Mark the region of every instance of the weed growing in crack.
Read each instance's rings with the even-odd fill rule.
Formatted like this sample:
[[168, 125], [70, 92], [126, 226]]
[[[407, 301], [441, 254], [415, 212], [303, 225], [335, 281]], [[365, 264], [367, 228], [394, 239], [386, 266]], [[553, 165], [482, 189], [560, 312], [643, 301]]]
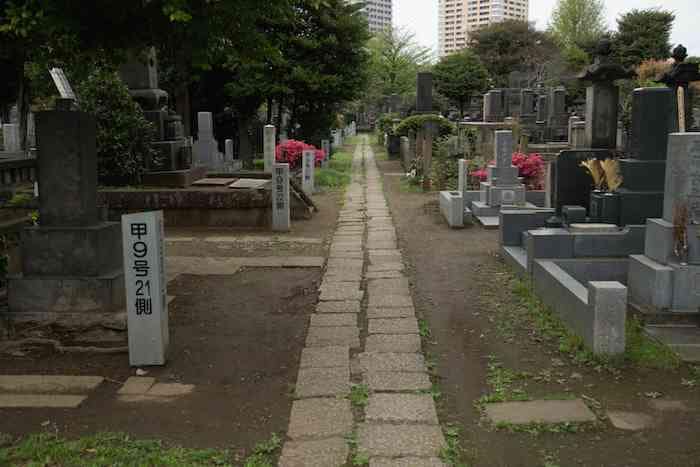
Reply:
[[363, 408], [368, 404], [369, 393], [369, 389], [367, 385], [363, 384], [352, 384], [350, 395], [348, 397], [354, 407]]

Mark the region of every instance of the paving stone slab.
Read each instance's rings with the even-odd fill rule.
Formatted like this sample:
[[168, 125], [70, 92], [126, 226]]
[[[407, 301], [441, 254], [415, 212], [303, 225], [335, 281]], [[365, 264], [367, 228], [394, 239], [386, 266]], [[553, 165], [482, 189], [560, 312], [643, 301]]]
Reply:
[[356, 288], [358, 287], [353, 283], [348, 283], [340, 282], [336, 286], [327, 288], [321, 290], [320, 301], [334, 301], [357, 300], [362, 300], [365, 292]]
[[[395, 270], [389, 271], [369, 271], [365, 274], [365, 278], [369, 280], [372, 279], [395, 278], [400, 278], [405, 276], [401, 271]], [[370, 268], [373, 266], [369, 266]]]
[[68, 395], [46, 394], [0, 394], [0, 408], [68, 408], [73, 409], [78, 408], [87, 397], [83, 395]]
[[307, 438], [326, 438], [336, 436], [344, 436], [352, 431], [353, 417], [349, 400], [326, 398], [319, 398], [315, 399], [307, 399], [294, 401], [292, 407], [289, 426], [287, 434], [289, 438], [295, 440]]
[[427, 372], [423, 355], [419, 353], [391, 353], [365, 352], [359, 355], [360, 366], [363, 372]]
[[398, 295], [411, 296], [410, 287], [406, 278], [396, 278], [392, 279], [373, 280], [369, 282], [367, 289], [370, 295]]
[[643, 413], [620, 411], [609, 411], [607, 414], [610, 421], [615, 428], [628, 431], [641, 431], [653, 427], [654, 423], [654, 418], [651, 416]]
[[388, 422], [408, 422], [432, 424], [438, 425], [438, 420], [434, 402], [432, 396], [428, 394], [391, 394], [380, 393], [370, 395], [367, 407], [365, 413], [365, 420], [370, 423], [375, 422], [379, 423]]
[[409, 456], [426, 457], [437, 457], [445, 445], [445, 441], [440, 427], [433, 425], [406, 425], [384, 424], [361, 424], [358, 431], [358, 452], [365, 453], [371, 457], [405, 457]]
[[336, 251], [330, 254], [329, 259], [362, 259], [364, 256], [364, 252], [360, 251]]
[[364, 265], [364, 261], [360, 259], [361, 260], [345, 259], [332, 259], [334, 260], [329, 260], [327, 264], [327, 268], [332, 269], [361, 269]]
[[390, 319], [369, 319], [369, 323], [368, 330], [369, 334], [418, 334], [419, 332], [417, 320], [414, 318], [392, 318]]
[[337, 313], [339, 314], [315, 314], [311, 316], [311, 326], [316, 327], [336, 327], [348, 326], [357, 327], [357, 315], [352, 313], [348, 314]]
[[158, 397], [181, 397], [189, 394], [194, 391], [195, 385], [175, 383], [155, 383], [146, 394], [147, 396]]
[[352, 282], [357, 282], [362, 280], [362, 271], [360, 270], [353, 271], [343, 270], [327, 270], [324, 276], [324, 281], [329, 283]]
[[336, 437], [323, 440], [317, 440], [296, 442], [291, 441], [284, 444], [278, 466], [281, 467], [341, 467], [345, 465], [349, 452], [347, 441], [343, 438]]
[[544, 400], [520, 402], [510, 402], [487, 404], [485, 408], [486, 415], [494, 424], [507, 423], [518, 425], [536, 423], [552, 424], [570, 422], [593, 422], [597, 420], [595, 415], [581, 399], [573, 400]]
[[396, 249], [375, 249], [370, 251], [369, 255], [371, 256], [369, 257], [375, 256], [379, 257], [380, 256], [395, 256], [400, 257], [402, 254], [400, 250]]
[[316, 307], [316, 313], [352, 313], [356, 314], [360, 312], [360, 300], [355, 300], [353, 301], [341, 301], [323, 302], [319, 303]]
[[40, 393], [66, 393], [81, 394], [93, 390], [104, 381], [104, 377], [90, 376], [35, 375], [0, 375], [0, 391], [5, 392]]
[[334, 367], [349, 368], [349, 347], [345, 346], [337, 346], [333, 347], [313, 348], [304, 348], [301, 355], [300, 366], [301, 369], [310, 368], [330, 368]]
[[415, 318], [415, 311], [413, 307], [387, 308], [379, 308], [376, 307], [372, 308], [367, 308], [367, 317], [371, 319], [374, 318], [406, 318], [411, 317]]
[[323, 280], [319, 289], [321, 292], [326, 291], [332, 292], [339, 289], [343, 289], [357, 291], [361, 289], [361, 280], [351, 281], [344, 281], [340, 283], [336, 281], [331, 281]]
[[419, 334], [376, 334], [367, 336], [365, 344], [365, 352], [390, 353], [419, 353], [421, 350], [421, 340]]
[[331, 396], [347, 396], [350, 392], [350, 374], [349, 365], [345, 367], [325, 368], [312, 368], [300, 369], [295, 388], [295, 398], [305, 398]]
[[371, 372], [363, 374], [363, 380], [372, 391], [415, 391], [428, 390], [433, 388], [428, 373], [381, 372]]
[[673, 400], [653, 399], [649, 401], [649, 403], [652, 409], [659, 411], [670, 411], [687, 412], [691, 411], [691, 410], [684, 401], [678, 400]]
[[369, 265], [366, 272], [372, 273], [376, 272], [391, 271], [403, 271], [404, 267], [403, 263], [397, 262], [392, 262], [388, 263], [385, 263]]
[[374, 295], [370, 295], [368, 306], [374, 308], [378, 308], [413, 307], [413, 301], [410, 294], [386, 294], [380, 295], [375, 293]]
[[367, 249], [371, 250], [388, 249], [397, 249], [397, 243], [395, 240], [389, 241], [384, 241], [368, 240], [366, 246], [367, 244]]
[[448, 465], [444, 463], [438, 458], [428, 458], [406, 457], [392, 459], [375, 457], [375, 458], [370, 459], [369, 467], [448, 467]]
[[310, 327], [306, 341], [306, 347], [347, 346], [353, 348], [360, 348], [359, 332], [359, 328], [347, 327]]
[[129, 377], [125, 383], [122, 386], [117, 393], [120, 395], [141, 395], [147, 393], [156, 382], [155, 378], [149, 377], [141, 377], [136, 376], [132, 377]]

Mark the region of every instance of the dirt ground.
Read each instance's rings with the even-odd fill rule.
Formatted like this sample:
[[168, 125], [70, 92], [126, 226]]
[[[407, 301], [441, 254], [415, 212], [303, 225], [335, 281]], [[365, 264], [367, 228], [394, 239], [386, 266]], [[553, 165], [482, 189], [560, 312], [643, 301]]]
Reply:
[[[180, 275], [168, 284], [168, 295], [176, 297], [170, 305], [170, 344], [169, 363], [164, 368], [149, 368], [147, 373], [162, 382], [178, 382], [197, 386], [193, 393], [169, 403], [120, 403], [115, 395], [120, 386], [135, 370], [129, 367], [127, 354], [107, 355], [58, 354], [46, 349], [29, 349], [24, 356], [0, 355], [0, 374], [55, 374], [103, 376], [107, 379], [78, 410], [46, 410], [42, 409], [0, 410], [0, 432], [18, 436], [50, 430], [69, 437], [103, 431], [124, 432], [141, 439], [161, 439], [169, 443], [196, 448], [214, 447], [231, 449], [241, 459], [258, 443], [286, 430], [290, 413], [294, 383], [311, 313], [316, 303], [321, 272], [319, 268], [248, 268], [229, 276], [202, 276]], [[312, 220], [293, 223], [293, 232], [282, 236], [320, 239], [320, 243], [258, 242], [211, 244], [199, 240], [204, 236], [249, 237], [270, 237], [273, 233], [245, 230], [168, 231], [166, 236], [192, 236], [198, 238], [198, 245], [168, 244], [168, 255], [192, 256], [324, 256], [337, 219], [339, 194], [327, 193], [314, 196], [321, 210]], [[65, 337], [51, 329], [37, 328], [31, 334], [42, 337]]]
[[[673, 371], [627, 368], [615, 373], [577, 364], [559, 352], [556, 344], [536, 339], [529, 328], [510, 327], [502, 319], [519, 306], [519, 300], [512, 291], [512, 276], [497, 254], [498, 232], [474, 227], [463, 230], [450, 230], [440, 216], [437, 195], [401, 191], [400, 176], [384, 176], [385, 187], [400, 239], [400, 246], [410, 261], [411, 279], [417, 310], [430, 324], [432, 335], [424, 350], [436, 363], [437, 379], [442, 396], [440, 400], [440, 417], [443, 424], [453, 423], [462, 429], [462, 443], [471, 465], [484, 467], [585, 466], [625, 467], [630, 466], [700, 466], [700, 388], [687, 388], [681, 384], [689, 369]], [[487, 366], [490, 358], [501, 362], [503, 367], [534, 375], [520, 384], [531, 398], [587, 397], [590, 405], [601, 405], [594, 411], [617, 410], [646, 412], [655, 418], [655, 427], [637, 433], [617, 430], [607, 422], [575, 433], [548, 433], [530, 434], [496, 430], [484, 423], [475, 403], [480, 397], [492, 391], [487, 384]], [[688, 411], [655, 413], [650, 406], [650, 396], [666, 400], [682, 400]], [[398, 173], [402, 171], [397, 161], [379, 162], [382, 173]]]

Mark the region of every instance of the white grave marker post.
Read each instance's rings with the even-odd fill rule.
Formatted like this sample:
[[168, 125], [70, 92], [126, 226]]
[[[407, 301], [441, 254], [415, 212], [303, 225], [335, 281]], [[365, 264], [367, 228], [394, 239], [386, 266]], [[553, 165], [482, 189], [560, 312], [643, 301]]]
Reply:
[[153, 211], [122, 216], [122, 230], [128, 326], [129, 358], [131, 366], [142, 366], [165, 365], [169, 341], [168, 312], [166, 293], [166, 283], [164, 267], [164, 231], [162, 211]]
[[286, 232], [291, 229], [290, 206], [290, 190], [289, 186], [290, 174], [289, 164], [286, 163], [282, 164], [273, 164], [272, 183], [272, 230], [278, 232]]
[[276, 136], [276, 130], [275, 126], [271, 125], [266, 125], [264, 128], [264, 173], [272, 173], [272, 168], [275, 162]]
[[464, 196], [467, 189], [467, 161], [464, 159], [458, 159], [458, 190]]
[[303, 150], [303, 156], [302, 177], [303, 183], [302, 187], [305, 193], [310, 196], [313, 195], [315, 188], [315, 150]]

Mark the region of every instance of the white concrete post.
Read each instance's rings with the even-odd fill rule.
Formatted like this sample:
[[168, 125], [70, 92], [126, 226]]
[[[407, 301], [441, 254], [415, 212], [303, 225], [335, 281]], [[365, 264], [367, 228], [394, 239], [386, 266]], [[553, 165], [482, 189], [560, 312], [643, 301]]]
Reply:
[[315, 188], [315, 150], [303, 150], [302, 180], [303, 182], [302, 187], [305, 193], [309, 196], [313, 195]]
[[290, 204], [290, 190], [289, 186], [290, 174], [289, 164], [277, 164], [273, 164], [272, 183], [272, 230], [278, 232], [285, 232], [289, 231], [291, 227]]
[[129, 357], [131, 366], [165, 365], [169, 339], [168, 313], [164, 257], [164, 231], [162, 211], [153, 211], [122, 216], [122, 227], [129, 349]]

